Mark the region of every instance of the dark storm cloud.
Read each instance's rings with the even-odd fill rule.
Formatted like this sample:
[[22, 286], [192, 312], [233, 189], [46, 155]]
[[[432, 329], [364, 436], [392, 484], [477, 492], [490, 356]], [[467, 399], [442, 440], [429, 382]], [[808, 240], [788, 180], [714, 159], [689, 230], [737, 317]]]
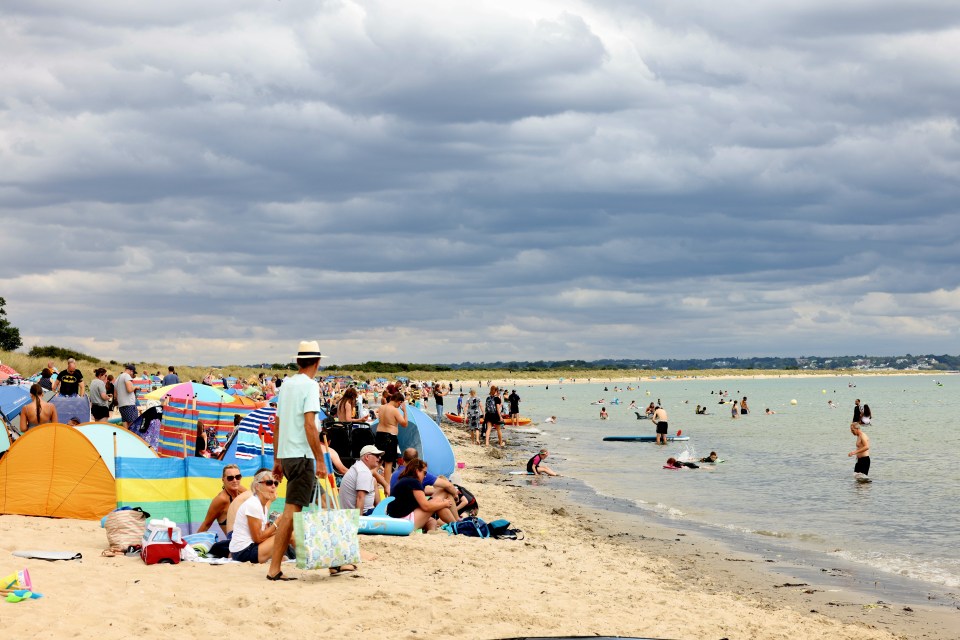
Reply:
[[875, 352], [956, 352], [960, 289], [956, 252], [960, 234], [960, 158], [955, 71], [957, 13], [949, 3], [852, 3], [710, 4], [533, 2], [455, 8], [441, 2], [184, 3], [144, 6], [126, 3], [13, 3], [0, 20], [0, 209], [5, 266], [0, 291], [28, 343], [68, 344], [108, 357], [220, 363], [289, 358], [289, 343], [315, 335], [340, 363], [368, 359], [420, 361]]

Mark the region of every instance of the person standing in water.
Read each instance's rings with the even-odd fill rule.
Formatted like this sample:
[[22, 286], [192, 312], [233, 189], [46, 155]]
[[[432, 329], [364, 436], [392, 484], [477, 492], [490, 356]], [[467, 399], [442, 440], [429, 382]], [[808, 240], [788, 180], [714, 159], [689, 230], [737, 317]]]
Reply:
[[651, 420], [656, 426], [656, 444], [661, 445], [667, 445], [668, 418], [667, 413], [661, 406], [657, 406], [654, 411]]
[[852, 423], [850, 426], [850, 431], [856, 438], [856, 449], [848, 453], [848, 457], [852, 457], [856, 456], [857, 460], [854, 468], [855, 478], [859, 479], [868, 477], [871, 461], [869, 455], [869, 439], [866, 433], [862, 429], [860, 423]]

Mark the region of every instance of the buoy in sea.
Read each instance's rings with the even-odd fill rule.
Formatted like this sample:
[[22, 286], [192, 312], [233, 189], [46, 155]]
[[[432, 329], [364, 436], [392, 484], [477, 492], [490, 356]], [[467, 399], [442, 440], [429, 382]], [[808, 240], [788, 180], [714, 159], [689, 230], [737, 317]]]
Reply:
[[798, 403], [799, 402], [795, 399], [791, 399], [790, 404], [793, 405], [797, 405]]

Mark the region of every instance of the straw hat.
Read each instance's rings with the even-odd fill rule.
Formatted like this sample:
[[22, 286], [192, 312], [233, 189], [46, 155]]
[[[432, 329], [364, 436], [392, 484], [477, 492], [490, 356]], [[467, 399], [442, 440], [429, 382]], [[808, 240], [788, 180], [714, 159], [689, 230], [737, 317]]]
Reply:
[[321, 358], [325, 357], [320, 352], [320, 348], [317, 341], [301, 341], [299, 344], [298, 352], [296, 356], [297, 359]]

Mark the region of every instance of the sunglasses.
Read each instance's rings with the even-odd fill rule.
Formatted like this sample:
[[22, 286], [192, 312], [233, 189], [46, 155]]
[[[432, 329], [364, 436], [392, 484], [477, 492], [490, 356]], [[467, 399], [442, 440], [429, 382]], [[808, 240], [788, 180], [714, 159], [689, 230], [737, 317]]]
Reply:
[[236, 474], [238, 475], [229, 475], [225, 476], [225, 480], [228, 481], [233, 481], [242, 479], [242, 475], [240, 474]]
[[259, 483], [268, 486], [279, 486], [279, 482], [276, 481], [271, 479], [267, 479], [269, 480], [264, 480]]

